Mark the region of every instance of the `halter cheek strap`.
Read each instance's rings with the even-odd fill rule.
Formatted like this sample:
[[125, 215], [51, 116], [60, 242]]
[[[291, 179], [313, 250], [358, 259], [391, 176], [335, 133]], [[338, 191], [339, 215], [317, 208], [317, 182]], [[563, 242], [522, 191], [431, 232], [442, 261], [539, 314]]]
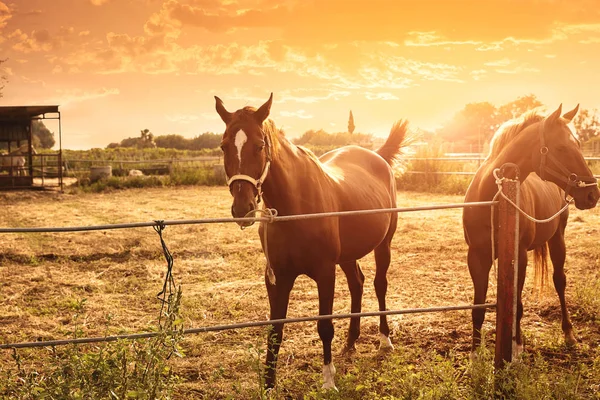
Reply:
[[[549, 174], [560, 181], [566, 184], [565, 189], [565, 200], [569, 193], [572, 188], [581, 188], [597, 186], [597, 180], [593, 176], [589, 177], [579, 177], [577, 174], [573, 173], [561, 163], [559, 159], [549, 152], [549, 148], [545, 144], [544, 130], [543, 129], [544, 123], [541, 123], [539, 129], [541, 146], [540, 151], [541, 156], [540, 163], [540, 171], [539, 175], [541, 179], [546, 180], [545, 174]], [[546, 160], [547, 158], [551, 160], [555, 166], [559, 168], [561, 173], [558, 172], [547, 166]]]

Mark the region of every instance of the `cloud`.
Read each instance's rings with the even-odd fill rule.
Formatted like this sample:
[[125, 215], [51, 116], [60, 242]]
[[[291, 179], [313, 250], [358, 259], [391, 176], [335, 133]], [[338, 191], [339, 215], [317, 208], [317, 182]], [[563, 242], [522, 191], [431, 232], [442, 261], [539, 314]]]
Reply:
[[69, 28], [61, 27], [52, 35], [47, 29], [41, 29], [33, 30], [29, 35], [20, 29], [17, 29], [7, 36], [14, 41], [12, 48], [13, 50], [24, 53], [39, 52], [47, 52], [54, 51], [61, 48], [65, 43], [69, 41], [74, 32], [74, 28], [70, 27]]
[[485, 62], [484, 64], [485, 66], [494, 67], [494, 71], [498, 73], [505, 74], [529, 73], [541, 71], [537, 68], [533, 67], [526, 63], [522, 63], [521, 65], [516, 65], [518, 61], [508, 59], [507, 57], [502, 59], [493, 61]]
[[306, 114], [306, 111], [302, 109], [299, 110], [295, 111], [281, 111], [280, 110], [279, 115], [283, 117], [292, 117], [304, 119], [309, 119], [313, 118], [313, 115]]
[[399, 100], [399, 98], [395, 95], [391, 93], [387, 92], [376, 92], [378, 93], [372, 92], [365, 92], [365, 97], [369, 100]]
[[109, 96], [119, 95], [120, 93], [119, 89], [115, 88], [103, 88], [105, 87], [93, 90], [73, 89], [60, 89], [56, 90], [57, 95], [45, 100], [49, 103], [53, 103], [60, 104], [64, 107], [76, 103], [92, 100]]
[[0, 29], [4, 28], [7, 24], [8, 20], [12, 18], [12, 13], [8, 6], [2, 1], [0, 1]]
[[280, 103], [292, 102], [308, 104], [311, 104], [326, 100], [338, 100], [342, 98], [350, 96], [351, 92], [346, 90], [325, 90], [303, 89], [296, 89], [294, 90], [286, 90], [279, 93]]
[[513, 63], [514, 63], [514, 61], [507, 58], [503, 58], [503, 59], [492, 61], [486, 62], [483, 64], [487, 66], [498, 67], [505, 67]]
[[174, 115], [165, 115], [165, 118], [169, 121], [176, 123], [184, 124], [188, 124], [197, 120], [200, 118], [198, 115], [180, 114], [176, 114]]
[[449, 40], [440, 35], [434, 31], [428, 32], [408, 32], [407, 34], [409, 38], [404, 41], [405, 46], [414, 47], [444, 46], [469, 45], [480, 45], [483, 43], [481, 41], [471, 40], [460, 41], [454, 40]]
[[109, 2], [111, 0], [89, 0], [91, 4], [97, 6], [101, 6]]

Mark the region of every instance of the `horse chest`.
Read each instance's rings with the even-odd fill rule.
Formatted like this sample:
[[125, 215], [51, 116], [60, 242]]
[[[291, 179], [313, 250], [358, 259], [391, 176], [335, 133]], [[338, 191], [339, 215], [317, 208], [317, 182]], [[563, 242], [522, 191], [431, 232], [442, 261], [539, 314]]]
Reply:
[[266, 239], [261, 229], [261, 237], [263, 245], [263, 249], [267, 248], [270, 262], [274, 264], [302, 264], [320, 262], [335, 262], [340, 252], [340, 245], [339, 238], [334, 234], [334, 230], [330, 223], [326, 224], [296, 224], [285, 227], [282, 222], [281, 226], [273, 225], [269, 225]]

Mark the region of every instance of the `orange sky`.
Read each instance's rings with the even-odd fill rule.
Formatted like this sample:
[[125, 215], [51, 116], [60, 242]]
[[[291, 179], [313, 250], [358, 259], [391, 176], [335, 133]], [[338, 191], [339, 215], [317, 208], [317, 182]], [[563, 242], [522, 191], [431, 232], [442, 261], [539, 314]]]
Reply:
[[413, 126], [431, 129], [447, 120], [468, 102], [485, 101], [501, 104], [532, 92], [551, 108], [562, 102], [569, 109], [579, 102], [585, 108], [600, 108], [600, 4], [595, 0], [374, 0], [364, 1], [342, 0], [0, 0], [0, 58], [9, 58], [2, 66], [8, 79], [0, 105], [58, 104], [63, 115], [63, 148], [105, 147], [108, 143], [139, 134], [146, 127], [156, 135], [177, 134], [192, 137], [206, 131], [222, 132], [225, 127], [214, 110], [214, 94], [222, 98], [230, 112], [246, 105], [260, 105], [274, 92], [271, 117], [292, 138], [311, 128], [345, 132], [350, 108], [353, 112], [357, 131], [386, 136], [394, 120], [407, 117]]

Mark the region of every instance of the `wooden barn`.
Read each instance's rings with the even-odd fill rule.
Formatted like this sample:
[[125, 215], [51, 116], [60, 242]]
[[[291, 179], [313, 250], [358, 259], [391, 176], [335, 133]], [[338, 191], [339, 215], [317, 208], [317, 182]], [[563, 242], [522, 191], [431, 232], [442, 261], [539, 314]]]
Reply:
[[[62, 189], [63, 181], [61, 132], [60, 112], [57, 105], [47, 106], [0, 106], [0, 190], [57, 187]], [[58, 137], [55, 138], [59, 148], [57, 152], [50, 152], [38, 153], [35, 148], [33, 126], [35, 120], [58, 120]]]

